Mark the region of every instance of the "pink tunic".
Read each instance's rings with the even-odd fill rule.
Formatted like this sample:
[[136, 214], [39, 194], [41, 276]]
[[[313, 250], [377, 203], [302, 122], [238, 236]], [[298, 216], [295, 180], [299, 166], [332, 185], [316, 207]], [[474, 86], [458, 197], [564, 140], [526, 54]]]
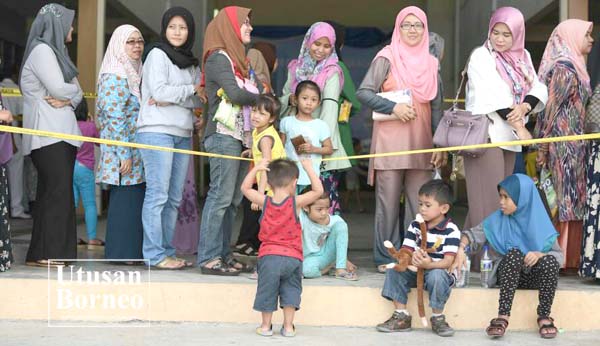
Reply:
[[[400, 121], [375, 121], [373, 125], [373, 133], [370, 153], [375, 154], [420, 149], [428, 149], [433, 148], [431, 117], [431, 109], [429, 103], [416, 103], [413, 98], [413, 105], [417, 115], [416, 119], [407, 123]], [[375, 170], [396, 170], [405, 169], [428, 170], [432, 169], [431, 158], [432, 154], [419, 154], [374, 158], [370, 159], [368, 181], [369, 185], [374, 185]], [[396, 90], [404, 89], [407, 87], [400, 85], [399, 87], [393, 77], [390, 73], [382, 86], [382, 92]]]

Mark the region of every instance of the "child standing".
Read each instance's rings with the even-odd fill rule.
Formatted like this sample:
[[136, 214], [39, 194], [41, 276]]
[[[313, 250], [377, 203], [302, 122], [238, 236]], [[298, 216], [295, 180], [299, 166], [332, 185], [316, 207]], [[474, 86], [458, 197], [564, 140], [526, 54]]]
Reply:
[[[413, 221], [407, 230], [402, 247], [413, 252], [412, 263], [416, 267], [425, 269], [424, 286], [429, 293], [429, 304], [432, 309], [431, 325], [434, 332], [440, 336], [452, 336], [455, 332], [447, 323], [443, 314], [443, 310], [451, 291], [452, 279], [446, 270], [452, 265], [459, 246], [461, 233], [457, 226], [445, 215], [450, 211], [452, 194], [449, 186], [440, 180], [431, 180], [423, 185], [419, 191], [419, 212], [427, 224], [427, 247], [429, 248], [438, 243], [440, 244], [432, 254], [425, 253], [419, 247], [421, 235], [420, 226], [417, 221]], [[406, 307], [408, 294], [411, 287], [416, 287], [416, 273], [411, 271], [399, 272], [392, 270], [387, 270], [382, 295], [385, 299], [392, 300], [396, 309], [391, 318], [381, 324], [377, 325], [377, 330], [383, 332], [398, 332], [411, 330], [411, 317]]]
[[[272, 336], [272, 313], [277, 310], [278, 301], [284, 312], [284, 323], [281, 329], [281, 335], [290, 337], [295, 335], [295, 328], [293, 322], [295, 311], [299, 309], [302, 286], [302, 231], [296, 208], [302, 208], [311, 204], [323, 194], [323, 187], [309, 159], [302, 159], [301, 164], [306, 171], [310, 180], [311, 190], [296, 197], [296, 186], [299, 174], [298, 168], [291, 160], [281, 159], [272, 162], [267, 166], [266, 160], [262, 161], [251, 170], [243, 181], [241, 188], [244, 195], [252, 202], [263, 206], [263, 211], [260, 222], [260, 230], [259, 237], [262, 243], [259, 250], [258, 271], [258, 286], [253, 308], [262, 313], [262, 325], [255, 330], [257, 334], [265, 336]], [[273, 192], [273, 196], [267, 196], [252, 188], [253, 181], [257, 173], [267, 171], [267, 180]]]
[[[104, 248], [104, 241], [96, 238], [97, 214], [95, 191], [95, 184], [94, 167], [95, 163], [94, 144], [89, 142], [84, 142], [78, 151], [74, 168], [73, 185], [75, 207], [78, 207], [80, 194], [85, 214], [85, 220], [88, 239], [87, 244], [83, 239], [79, 239], [78, 245], [87, 245], [88, 249]], [[75, 111], [77, 122], [83, 136], [97, 138], [100, 137], [95, 124], [88, 116], [88, 110], [87, 103], [84, 99], [77, 107]]]
[[327, 192], [322, 195], [313, 203], [303, 208], [303, 210], [300, 214], [303, 236], [303, 251], [304, 255], [303, 268], [303, 274], [305, 278], [315, 278], [327, 274], [334, 264], [335, 266], [335, 277], [342, 280], [355, 281], [359, 279], [355, 272], [356, 268], [351, 262], [347, 260], [348, 240], [348, 227], [345, 221], [338, 215], [329, 215], [330, 202], [329, 195]]
[[315, 172], [320, 172], [321, 161], [323, 155], [330, 155], [334, 152], [330, 136], [331, 137], [328, 125], [322, 120], [313, 118], [312, 114], [320, 104], [321, 92], [319, 86], [314, 82], [307, 80], [299, 83], [295, 92], [295, 98], [292, 102], [297, 106], [297, 112], [295, 116], [285, 117], [280, 124], [280, 129], [282, 141], [285, 142], [285, 150], [288, 158], [296, 162], [299, 169], [299, 174], [297, 190], [299, 193], [311, 183], [307, 173], [299, 162], [299, 155], [303, 156], [306, 155], [310, 157]]

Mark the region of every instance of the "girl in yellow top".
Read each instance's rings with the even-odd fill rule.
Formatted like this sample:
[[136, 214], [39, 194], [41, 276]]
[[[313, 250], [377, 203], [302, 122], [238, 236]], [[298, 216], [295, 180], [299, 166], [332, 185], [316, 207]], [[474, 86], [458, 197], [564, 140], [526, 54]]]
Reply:
[[[285, 150], [279, 135], [273, 124], [278, 118], [281, 107], [279, 100], [271, 95], [264, 94], [260, 95], [255, 107], [253, 107], [251, 115], [251, 122], [254, 129], [252, 133], [252, 155], [254, 164], [257, 164], [263, 159], [270, 161], [286, 157]], [[271, 192], [267, 185], [266, 179], [261, 178], [266, 173], [261, 171], [257, 175], [258, 191], [261, 193], [267, 192], [271, 196]], [[252, 210], [258, 210], [258, 206], [253, 205]]]

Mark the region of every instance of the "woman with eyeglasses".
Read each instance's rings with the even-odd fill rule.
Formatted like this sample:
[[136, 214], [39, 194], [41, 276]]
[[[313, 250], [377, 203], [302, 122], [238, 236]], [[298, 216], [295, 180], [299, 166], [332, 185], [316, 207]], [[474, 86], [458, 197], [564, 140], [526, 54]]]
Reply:
[[[121, 25], [114, 31], [107, 48], [99, 73], [98, 82], [97, 114], [101, 138], [129, 142], [135, 142], [136, 123], [139, 114], [141, 97], [140, 86], [142, 75], [142, 65], [141, 58], [144, 47], [144, 40], [139, 29], [130, 25]], [[105, 259], [142, 259], [143, 228], [141, 215], [145, 189], [143, 166], [139, 150], [131, 148], [101, 145], [101, 155], [97, 172], [96, 181], [110, 186], [110, 199], [108, 207], [105, 252]]]
[[[396, 119], [389, 121], [374, 121], [371, 148], [371, 154], [420, 149], [428, 149], [433, 147], [432, 132], [431, 103], [436, 98], [438, 91], [438, 61], [429, 51], [429, 32], [426, 14], [418, 7], [410, 6], [400, 11], [397, 17], [390, 45], [383, 48], [374, 59], [357, 93], [358, 99], [370, 108], [381, 113], [394, 115]], [[368, 183], [375, 186], [376, 196], [374, 251], [374, 260], [380, 272], [385, 273], [385, 265], [395, 261], [388, 253], [383, 244], [388, 239], [398, 249], [401, 245], [403, 237], [400, 231], [400, 224], [413, 219], [418, 210], [418, 189], [432, 177], [432, 170], [445, 164], [447, 155], [440, 153], [397, 156], [370, 159]], [[404, 91], [412, 95], [411, 100], [397, 103], [379, 96], [377, 92]], [[404, 193], [408, 206], [405, 220], [400, 220], [400, 198]]]
[[[194, 126], [194, 108], [201, 107], [200, 99], [196, 96], [200, 80], [199, 60], [191, 52], [194, 43], [195, 23], [191, 12], [181, 7], [172, 7], [163, 14], [160, 41], [147, 45], [143, 57], [142, 102], [137, 124], [136, 142], [146, 144], [178, 149], [191, 149], [191, 139]], [[189, 155], [176, 153], [144, 149], [140, 151], [143, 162], [146, 182], [146, 191], [142, 211], [142, 220], [144, 232], [143, 249], [144, 259], [148, 260], [151, 266], [161, 269], [179, 269], [192, 265], [192, 263], [176, 257], [172, 241], [189, 161]]]

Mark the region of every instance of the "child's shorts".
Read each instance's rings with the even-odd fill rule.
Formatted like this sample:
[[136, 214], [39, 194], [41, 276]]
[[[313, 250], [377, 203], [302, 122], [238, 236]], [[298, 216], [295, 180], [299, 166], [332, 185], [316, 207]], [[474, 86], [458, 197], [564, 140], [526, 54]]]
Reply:
[[302, 290], [302, 262], [295, 258], [285, 256], [273, 255], [267, 255], [258, 259], [258, 286], [253, 308], [257, 311], [264, 312], [272, 312], [277, 310], [278, 297], [280, 308], [292, 306], [299, 310]]

